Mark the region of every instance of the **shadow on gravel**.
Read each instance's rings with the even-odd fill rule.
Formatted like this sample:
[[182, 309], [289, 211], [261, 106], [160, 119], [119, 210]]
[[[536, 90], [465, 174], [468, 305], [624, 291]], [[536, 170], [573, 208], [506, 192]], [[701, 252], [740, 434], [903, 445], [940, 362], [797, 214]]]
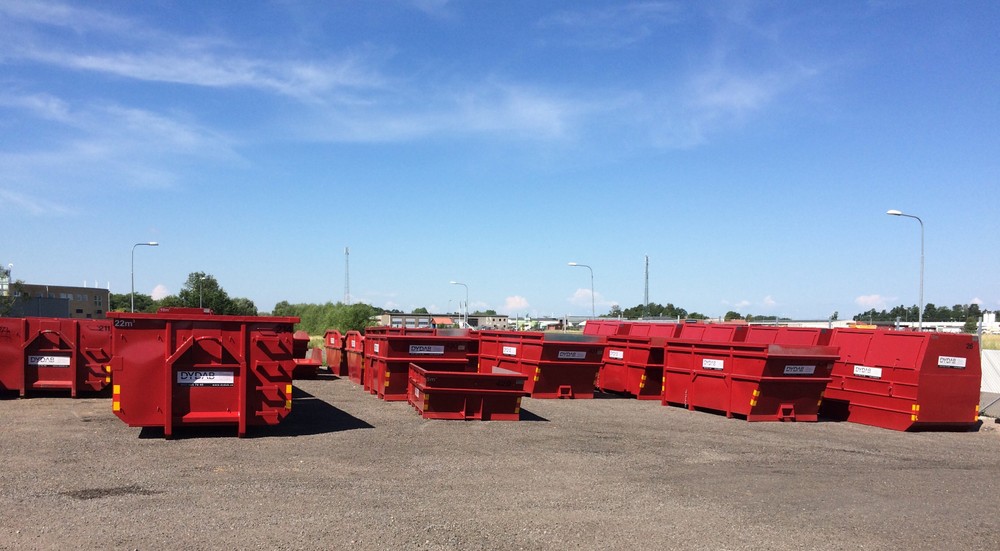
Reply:
[[530, 421], [549, 422], [549, 420], [522, 408], [520, 411], [519, 421]]
[[[293, 386], [293, 404], [291, 412], [279, 425], [248, 426], [246, 438], [283, 437], [291, 437], [323, 434], [360, 429], [371, 429], [375, 427], [361, 419], [357, 418], [302, 390]], [[178, 440], [194, 438], [231, 438], [236, 436], [237, 428], [233, 424], [221, 426], [187, 426], [175, 427], [172, 439]], [[140, 439], [164, 438], [164, 427], [143, 427], [139, 435]]]
[[613, 393], [615, 392], [596, 390], [595, 388], [594, 395], [594, 399], [613, 399], [618, 400], [623, 399], [627, 399], [636, 400], [635, 396], [629, 394], [621, 393]]

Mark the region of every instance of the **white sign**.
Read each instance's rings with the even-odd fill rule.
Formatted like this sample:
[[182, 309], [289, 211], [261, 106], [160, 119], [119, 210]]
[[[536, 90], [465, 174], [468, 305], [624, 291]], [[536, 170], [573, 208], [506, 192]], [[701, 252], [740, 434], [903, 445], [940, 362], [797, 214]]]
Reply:
[[860, 377], [873, 378], [880, 379], [882, 376], [882, 368], [870, 367], [858, 365], [855, 365], [854, 370], [854, 375]]
[[233, 386], [234, 382], [234, 372], [227, 370], [218, 371], [214, 370], [198, 370], [194, 371], [177, 371], [177, 384], [192, 386]]
[[330, 337], [330, 341], [329, 344], [333, 345], [337, 344], [336, 342], [336, 338], [334, 337]]
[[938, 366], [940, 367], [958, 369], [965, 369], [966, 365], [966, 358], [958, 357], [943, 356], [939, 356], [938, 362]]
[[441, 345], [409, 345], [409, 353], [412, 355], [443, 355], [445, 347]]
[[68, 367], [71, 363], [71, 358], [68, 356], [33, 355], [32, 355], [28, 355], [28, 364], [33, 366], [46, 367]]
[[624, 351], [611, 349], [610, 351], [609, 349], [609, 358], [616, 359], [623, 359], [624, 357]]
[[787, 365], [784, 369], [784, 375], [813, 375], [815, 372], [815, 365]]
[[502, 354], [508, 356], [516, 356], [517, 354], [517, 348], [513, 346], [503, 346], [502, 350]]
[[380, 350], [380, 346], [379, 343], [373, 343], [373, 352], [377, 354]]
[[716, 359], [709, 359], [705, 358], [702, 362], [702, 366], [704, 369], [717, 370], [724, 370], [724, 360]]
[[352, 338], [350, 341], [350, 344], [351, 348], [356, 348], [356, 340]]
[[586, 351], [559, 351], [557, 355], [558, 359], [563, 359], [584, 360], [586, 357]]

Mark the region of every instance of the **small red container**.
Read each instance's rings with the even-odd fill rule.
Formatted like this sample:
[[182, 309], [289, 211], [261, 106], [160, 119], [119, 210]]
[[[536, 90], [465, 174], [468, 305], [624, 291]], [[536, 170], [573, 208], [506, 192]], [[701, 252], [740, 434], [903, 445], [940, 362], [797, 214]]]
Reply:
[[629, 324], [627, 335], [608, 335], [602, 365], [598, 377], [597, 387], [602, 390], [630, 394], [639, 399], [661, 400], [664, 350], [666, 340], [677, 337], [682, 326], [678, 324], [642, 323]]
[[432, 371], [411, 362], [409, 369], [408, 402], [425, 418], [433, 419], [482, 420], [519, 420], [521, 399], [529, 394], [524, 390], [526, 375], [497, 367], [485, 372]]
[[344, 361], [347, 367], [349, 380], [359, 385], [364, 385], [365, 366], [364, 355], [365, 348], [364, 337], [360, 332], [352, 330], [345, 333], [344, 340]]
[[387, 401], [407, 401], [409, 364], [414, 361], [433, 371], [475, 371], [475, 366], [469, 362], [475, 349], [473, 343], [477, 340], [471, 331], [422, 328], [373, 327], [366, 331], [365, 359], [366, 367], [366, 390]]
[[328, 369], [331, 374], [341, 377], [348, 375], [348, 371], [344, 346], [344, 338], [338, 330], [326, 330], [324, 337], [324, 345], [326, 353], [325, 361]]

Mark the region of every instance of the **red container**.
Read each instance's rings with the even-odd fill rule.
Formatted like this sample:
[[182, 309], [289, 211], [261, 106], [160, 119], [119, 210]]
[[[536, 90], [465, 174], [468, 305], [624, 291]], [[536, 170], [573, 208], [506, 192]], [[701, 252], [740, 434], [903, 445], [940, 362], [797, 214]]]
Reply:
[[425, 418], [432, 419], [519, 420], [521, 399], [529, 394], [524, 390], [526, 375], [497, 367], [487, 372], [430, 371], [411, 362], [409, 369], [408, 402]]
[[435, 371], [474, 371], [474, 364], [470, 364], [470, 355], [474, 349], [475, 336], [469, 330], [452, 330], [425, 328], [408, 328], [375, 327], [367, 329], [365, 358], [366, 370], [366, 390], [387, 401], [407, 401], [409, 366], [410, 362], [418, 362], [427, 369]]
[[606, 338], [598, 336], [533, 332], [481, 331], [480, 336], [480, 372], [488, 372], [497, 367], [521, 373], [528, 377], [526, 389], [533, 398], [593, 398], [597, 375], [602, 363]]
[[330, 373], [340, 377], [348, 375], [348, 371], [344, 346], [344, 338], [338, 330], [326, 330], [324, 337], [324, 345], [326, 353], [326, 364]]
[[[662, 404], [682, 405], [690, 410], [703, 409], [724, 412], [728, 418], [738, 414], [750, 421], [817, 421], [820, 403], [832, 366], [838, 355], [835, 347], [801, 343], [805, 341], [821, 342], [824, 338], [823, 330], [797, 331], [777, 331], [773, 328], [746, 328], [732, 332], [733, 341], [711, 341], [673, 340], [666, 343]], [[721, 338], [722, 332], [710, 330], [708, 326], [702, 338]]]
[[832, 379], [827, 388], [822, 410], [823, 414], [838, 419], [896, 430], [969, 430], [975, 428], [978, 422], [981, 376], [981, 359], [978, 339], [971, 335], [905, 331], [853, 329], [835, 329], [830, 344], [840, 347], [840, 356], [833, 368]]
[[19, 392], [22, 397], [29, 391], [69, 391], [71, 397], [76, 397], [81, 392], [104, 390], [110, 382], [111, 322], [106, 320], [59, 318], [0, 318], [0, 389]]
[[309, 349], [310, 337], [306, 331], [296, 331], [293, 335], [293, 350], [295, 366], [293, 376], [296, 379], [304, 379], [315, 378], [322, 364], [322, 350], [318, 348]]
[[200, 311], [173, 309], [152, 314], [110, 312], [108, 316], [113, 319], [113, 358], [111, 363], [114, 377], [113, 412], [131, 427], [163, 427], [165, 437], [171, 437], [176, 427], [195, 425], [236, 425], [238, 436], [244, 436], [249, 425], [276, 425], [290, 412], [292, 401], [292, 375], [294, 366], [292, 328], [300, 319], [293, 317], [246, 317], [205, 314]]
[[618, 320], [587, 320], [581, 333], [585, 335], [603, 336], [627, 333], [628, 327], [631, 323]]
[[364, 385], [364, 352], [365, 348], [364, 337], [360, 332], [351, 330], [346, 332], [344, 339], [344, 361], [347, 367], [349, 380], [360, 385]]
[[597, 386], [600, 390], [632, 394], [639, 399], [661, 399], [662, 389], [663, 358], [665, 342], [669, 339], [677, 336], [683, 326], [679, 324], [644, 323], [632, 323], [628, 328], [628, 333], [624, 335], [609, 335], [598, 380]]

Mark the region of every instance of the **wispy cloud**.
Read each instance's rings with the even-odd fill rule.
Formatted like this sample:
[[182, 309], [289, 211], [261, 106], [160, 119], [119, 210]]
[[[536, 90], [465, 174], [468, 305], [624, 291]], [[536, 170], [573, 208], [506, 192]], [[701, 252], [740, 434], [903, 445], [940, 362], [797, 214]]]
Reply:
[[67, 206], [54, 202], [50, 199], [37, 194], [31, 195], [7, 189], [0, 188], [0, 212], [24, 212], [32, 216], [43, 216], [64, 215], [70, 212]]
[[528, 300], [522, 296], [516, 295], [505, 298], [504, 311], [507, 312], [522, 311], [530, 307]]
[[627, 3], [606, 7], [560, 11], [543, 18], [537, 24], [540, 29], [557, 29], [566, 33], [565, 38], [553, 37], [557, 41], [562, 40], [572, 45], [597, 49], [615, 49], [630, 46], [651, 36], [658, 28], [679, 22], [682, 11], [680, 5], [675, 2], [653, 1]]

